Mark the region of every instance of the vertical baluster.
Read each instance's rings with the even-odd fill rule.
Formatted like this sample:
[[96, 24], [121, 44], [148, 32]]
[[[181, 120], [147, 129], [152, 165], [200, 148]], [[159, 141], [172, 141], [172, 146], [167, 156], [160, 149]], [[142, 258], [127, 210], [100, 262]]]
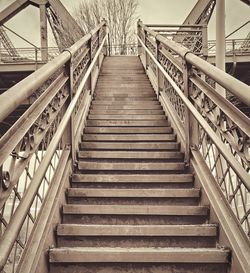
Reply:
[[[185, 106], [185, 120], [184, 124], [185, 136], [185, 161], [187, 168], [190, 164], [190, 151], [191, 147], [196, 146], [198, 143], [198, 124], [196, 120], [190, 112], [188, 108], [188, 107]], [[191, 91], [191, 87], [189, 83], [189, 79], [192, 73], [192, 65], [191, 65], [185, 61], [183, 63], [183, 73], [184, 89], [184, 93], [187, 98], [191, 97], [190, 96]]]
[[[75, 117], [74, 112], [73, 112], [70, 118], [70, 121], [67, 126], [63, 136], [62, 138], [63, 140], [63, 146], [66, 145], [70, 146], [71, 150], [72, 165], [73, 164], [74, 164], [76, 160], [75, 140], [74, 129], [74, 121]], [[69, 61], [66, 66], [65, 70], [66, 72], [69, 76], [69, 84], [68, 82], [69, 96], [68, 103], [69, 105], [71, 101], [74, 96], [74, 80], [73, 75], [74, 71], [73, 66], [73, 57], [72, 55]]]

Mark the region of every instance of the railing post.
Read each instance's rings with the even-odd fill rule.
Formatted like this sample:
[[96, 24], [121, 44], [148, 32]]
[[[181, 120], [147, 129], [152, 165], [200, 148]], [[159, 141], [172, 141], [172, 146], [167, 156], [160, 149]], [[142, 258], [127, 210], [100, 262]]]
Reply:
[[[92, 91], [93, 87], [93, 74], [91, 71], [89, 78], [89, 88], [91, 92], [91, 97], [93, 94], [93, 89]], [[91, 63], [93, 58], [92, 49], [92, 37], [93, 37], [91, 33], [91, 37], [89, 41], [89, 49], [90, 59], [90, 63]]]
[[[157, 98], [159, 98], [159, 95], [160, 93], [163, 89], [163, 84], [161, 72], [158, 66], [157, 66], [156, 70], [157, 86]], [[157, 39], [156, 42], [156, 58], [158, 62], [159, 60], [159, 55], [160, 43]]]
[[[70, 146], [71, 151], [72, 165], [76, 162], [76, 152], [75, 147], [74, 122], [74, 118], [75, 116], [73, 112], [70, 118], [70, 121], [67, 126], [65, 132], [64, 130], [63, 145], [67, 145]], [[71, 102], [74, 96], [74, 89], [73, 70], [73, 56], [72, 55], [69, 61], [65, 68], [66, 70], [66, 72], [69, 76], [69, 80], [68, 84], [69, 92], [68, 105]]]
[[[190, 161], [191, 147], [196, 145], [197, 143], [198, 145], [198, 123], [190, 112], [187, 106], [185, 106], [185, 120], [184, 124], [185, 138], [185, 148], [184, 146], [185, 154], [185, 161], [186, 167], [190, 167]], [[190, 89], [191, 87], [189, 83], [189, 77], [191, 76], [192, 72], [192, 65], [187, 62], [184, 59], [183, 64], [183, 73], [184, 89], [184, 93], [187, 98], [191, 97], [190, 96], [191, 91]]]
[[38, 50], [36, 46], [35, 48], [35, 61], [36, 71], [38, 68]]
[[105, 23], [103, 27], [104, 29], [104, 38], [106, 34], [108, 34], [108, 38], [105, 43], [106, 53], [105, 51], [104, 55], [108, 56], [109, 50], [108, 45], [109, 47], [109, 38], [108, 29], [107, 22], [105, 19]]

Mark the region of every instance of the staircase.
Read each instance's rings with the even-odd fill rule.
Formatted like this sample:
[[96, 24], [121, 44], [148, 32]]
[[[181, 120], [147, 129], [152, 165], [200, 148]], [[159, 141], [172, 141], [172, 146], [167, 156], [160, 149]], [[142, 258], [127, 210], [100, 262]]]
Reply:
[[193, 187], [193, 176], [185, 166], [180, 146], [144, 71], [138, 57], [110, 57], [105, 59], [89, 114], [80, 145], [78, 168], [73, 175], [71, 186], [67, 191], [67, 203], [62, 207], [63, 223], [57, 227], [57, 248], [51, 249], [49, 255], [51, 273], [73, 273], [87, 272], [104, 273], [121, 272], [156, 273], [161, 272], [170, 273], [227, 273], [229, 253], [226, 249], [216, 247], [218, 225], [209, 223], [209, 208], [200, 204], [200, 189]]

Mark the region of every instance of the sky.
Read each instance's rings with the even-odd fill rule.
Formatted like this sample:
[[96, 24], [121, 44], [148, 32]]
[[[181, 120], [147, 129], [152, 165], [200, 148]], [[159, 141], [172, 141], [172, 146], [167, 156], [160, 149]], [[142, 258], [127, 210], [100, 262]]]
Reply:
[[[197, 1], [198, 0], [138, 0], [139, 4], [137, 14], [140, 19], [145, 23], [180, 24], [183, 22]], [[6, 23], [7, 26], [31, 42], [38, 46], [39, 46], [40, 42], [39, 19], [39, 10], [33, 6], [29, 6]], [[250, 7], [238, 0], [226, 0], [226, 34], [230, 33], [238, 27], [250, 19]], [[85, 0], [61, 0], [61, 1], [71, 13], [78, 5], [78, 3]], [[209, 39], [215, 39], [215, 10], [210, 21], [208, 29]], [[245, 38], [250, 30], [250, 23], [245, 27], [231, 38]], [[14, 36], [8, 33], [13, 43], [17, 47], [27, 47], [27, 44]], [[0, 0], [0, 11], [14, 1], [15, 0]], [[49, 32], [49, 45], [53, 46], [52, 32]]]

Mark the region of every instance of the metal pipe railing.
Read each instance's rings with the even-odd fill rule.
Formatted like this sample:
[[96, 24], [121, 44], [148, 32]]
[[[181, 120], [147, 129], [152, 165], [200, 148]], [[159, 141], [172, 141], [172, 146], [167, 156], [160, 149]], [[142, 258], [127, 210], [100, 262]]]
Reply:
[[147, 32], [151, 34], [155, 39], [163, 44], [185, 60], [188, 63], [196, 67], [227, 90], [249, 106], [250, 106], [250, 87], [238, 80], [232, 76], [222, 71], [211, 64], [200, 58], [194, 54], [189, 50], [183, 46], [178, 43], [173, 41], [166, 38], [139, 22], [139, 26]]
[[231, 165], [234, 170], [237, 174], [242, 180], [244, 184], [250, 192], [250, 177], [235, 158], [231, 156], [231, 154], [225, 147], [223, 143], [210, 127], [205, 120], [201, 115], [195, 108], [188, 98], [185, 95], [167, 73], [153, 55], [144, 44], [140, 38], [138, 36], [138, 39], [143, 48], [147, 51], [147, 53], [157, 66], [166, 79], [167, 78], [184, 103], [195, 118], [208, 134], [223, 155], [228, 161]]
[[[45, 89], [44, 93], [35, 101], [43, 103], [37, 112], [32, 105], [25, 115], [21, 117], [18, 121], [24, 120], [25, 127], [21, 128], [17, 126], [13, 125], [1, 140], [5, 139], [0, 147], [1, 155], [1, 166], [5, 167], [1, 171], [11, 167], [10, 172], [15, 172], [15, 167], [19, 173], [30, 178], [29, 186], [24, 188], [23, 193], [18, 204], [11, 215], [5, 215], [11, 219], [8, 222], [4, 220], [5, 214], [4, 206], [0, 206], [1, 214], [0, 225], [7, 223], [0, 239], [0, 271], [4, 268], [13, 248], [14, 244], [18, 242], [18, 237], [28, 217], [31, 217], [30, 211], [35, 198], [40, 197], [39, 189], [43, 183], [52, 183], [47, 179], [49, 167], [53, 165], [54, 174], [59, 166], [53, 163], [56, 154], [59, 162], [64, 150], [72, 146], [70, 159], [72, 166], [74, 157], [72, 150], [76, 148], [74, 144], [79, 138], [79, 132], [72, 127], [72, 120], [82, 114], [82, 109], [79, 109], [79, 105], [85, 105], [84, 98], [91, 99], [92, 94], [89, 90], [94, 83], [91, 84], [93, 72], [97, 78], [103, 58], [103, 49], [107, 39], [107, 33], [103, 28], [106, 22], [102, 22], [99, 26], [62, 53], [55, 59], [7, 91], [0, 98], [0, 103], [3, 106], [0, 111], [0, 120], [2, 121], [26, 99], [45, 83], [56, 72], [60, 74]], [[4, 189], [0, 188], [0, 193], [5, 195], [1, 199], [2, 203], [13, 191], [21, 174], [16, 180], [16, 173], [11, 173], [8, 188]], [[102, 36], [98, 41], [97, 48], [94, 55], [90, 56], [91, 52], [87, 50], [87, 54], [83, 54], [89, 46], [91, 47], [91, 38], [97, 33]], [[37, 161], [31, 164], [39, 164], [32, 174], [30, 174], [29, 165], [33, 157]], [[7, 139], [6, 135], [10, 135], [9, 131], [13, 134], [16, 132], [18, 136], [14, 143], [10, 143], [11, 139]], [[84, 64], [79, 69], [75, 66], [75, 60]], [[15, 157], [12, 165], [6, 163], [9, 159]], [[13, 268], [16, 267], [15, 256]], [[46, 202], [46, 198], [41, 201], [41, 203]], [[33, 225], [35, 221], [32, 215], [32, 219]], [[46, 96], [48, 93], [53, 96]], [[65, 72], [67, 76], [61, 74]], [[27, 139], [28, 135], [32, 139]], [[43, 158], [38, 158], [40, 154]], [[23, 160], [18, 161], [19, 157]], [[13, 101], [8, 98], [13, 98]], [[23, 146], [24, 143], [27, 147]]]
[[[229, 238], [232, 248], [245, 273], [250, 269], [249, 261], [250, 259], [249, 252], [243, 254], [238, 248], [241, 244], [244, 249], [249, 249], [250, 242], [247, 237], [250, 231], [249, 220], [249, 196], [250, 192], [249, 157], [250, 119], [215, 90], [215, 83], [219, 84], [245, 103], [250, 105], [250, 87], [208, 63], [180, 44], [166, 38], [139, 22], [138, 27], [138, 41], [141, 46], [140, 55], [141, 60], [155, 91], [168, 115], [182, 145], [182, 149], [185, 153], [185, 158], [187, 166], [191, 165], [197, 173], [197, 177], [202, 177], [201, 168], [197, 168], [197, 164], [202, 164], [211, 178], [209, 182], [214, 183], [213, 188], [220, 192], [217, 195], [224, 196], [217, 202], [211, 202], [212, 207], [215, 206], [220, 220], [222, 209], [218, 209], [219, 203], [223, 203], [223, 208], [228, 207], [227, 211], [223, 210], [226, 215], [227, 222], [221, 224]], [[234, 232], [242, 235], [231, 238], [232, 232], [228, 230], [232, 221]], [[212, 192], [206, 192], [211, 200], [215, 200]], [[201, 183], [207, 191], [207, 180]], [[237, 207], [240, 203], [241, 208]]]
[[89, 40], [90, 40], [92, 35], [97, 32], [98, 28], [105, 25], [105, 22], [103, 22], [95, 28], [92, 32], [86, 35], [72, 46], [68, 49], [63, 52], [57, 57], [48, 63], [43, 66], [38, 70], [33, 73], [20, 82], [15, 85], [9, 89], [0, 96], [0, 103], [1, 107], [0, 116], [0, 123], [11, 113], [26, 99], [31, 96], [34, 91], [38, 88], [47, 80], [61, 67], [68, 61], [69, 61], [72, 55], [84, 44]]

